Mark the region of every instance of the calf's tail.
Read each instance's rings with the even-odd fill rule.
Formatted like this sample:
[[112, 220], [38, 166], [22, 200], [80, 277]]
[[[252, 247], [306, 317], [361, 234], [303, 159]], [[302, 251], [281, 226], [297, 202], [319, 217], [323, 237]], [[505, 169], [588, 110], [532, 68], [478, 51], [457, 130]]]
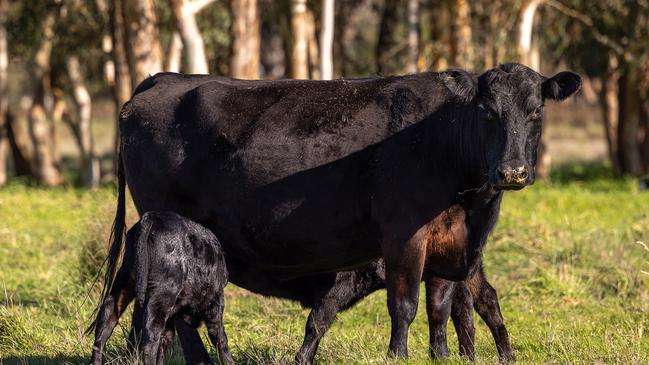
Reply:
[[149, 237], [153, 223], [149, 214], [145, 213], [140, 221], [140, 228], [137, 245], [135, 260], [136, 280], [136, 284], [135, 291], [137, 304], [143, 307], [145, 300], [146, 290], [148, 285], [149, 267], [149, 260], [148, 249]]

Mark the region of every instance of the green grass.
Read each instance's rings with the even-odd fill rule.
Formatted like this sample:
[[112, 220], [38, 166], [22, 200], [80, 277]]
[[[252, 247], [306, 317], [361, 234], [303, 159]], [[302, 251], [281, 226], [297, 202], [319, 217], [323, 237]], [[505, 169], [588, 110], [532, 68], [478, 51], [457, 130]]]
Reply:
[[[649, 252], [639, 242], [649, 243], [649, 192], [640, 192], [633, 180], [611, 180], [607, 168], [573, 165], [556, 172], [553, 184], [539, 184], [505, 196], [500, 221], [485, 251], [487, 276], [500, 293], [501, 305], [519, 363], [616, 363], [649, 364], [649, 274]], [[89, 355], [91, 340], [82, 335], [98, 294], [98, 287], [90, 291], [90, 298], [85, 300], [105, 248], [105, 243], [113, 216], [114, 200], [112, 187], [91, 191], [72, 188], [44, 189], [15, 182], [0, 190], [0, 363], [84, 363]], [[288, 363], [300, 345], [307, 311], [288, 301], [260, 297], [230, 285], [227, 289], [226, 328], [237, 364]], [[389, 333], [389, 319], [385, 305], [385, 292], [377, 292], [341, 316], [322, 343], [316, 359], [321, 364], [384, 363]], [[410, 332], [410, 364], [428, 363], [425, 311], [422, 304]], [[477, 319], [476, 354], [478, 363], [496, 363], [496, 353], [489, 330]], [[108, 357], [115, 363], [130, 363], [130, 358], [121, 351], [129, 321], [126, 317], [109, 342]], [[457, 353], [457, 338], [449, 325], [449, 343], [452, 354]], [[465, 363], [462, 358], [454, 354], [449, 363]], [[130, 206], [129, 213], [132, 222], [135, 210]], [[183, 363], [176, 354], [172, 363]]]

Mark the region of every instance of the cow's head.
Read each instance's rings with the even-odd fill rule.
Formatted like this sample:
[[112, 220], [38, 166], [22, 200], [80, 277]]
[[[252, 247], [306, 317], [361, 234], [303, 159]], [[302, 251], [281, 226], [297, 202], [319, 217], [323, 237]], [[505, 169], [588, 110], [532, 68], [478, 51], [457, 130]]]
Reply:
[[487, 132], [486, 141], [486, 156], [490, 185], [502, 189], [519, 189], [534, 182], [534, 170], [537, 158], [537, 148], [540, 141], [544, 101], [548, 99], [555, 100], [563, 100], [578, 91], [581, 85], [581, 76], [571, 72], [561, 72], [552, 77], [548, 78], [521, 64], [511, 63], [490, 70], [479, 76], [476, 102], [480, 116]]

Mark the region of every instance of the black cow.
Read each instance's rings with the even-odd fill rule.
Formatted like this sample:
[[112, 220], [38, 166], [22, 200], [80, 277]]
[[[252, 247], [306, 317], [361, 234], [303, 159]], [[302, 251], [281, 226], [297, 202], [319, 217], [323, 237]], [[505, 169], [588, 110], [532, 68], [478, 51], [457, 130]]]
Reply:
[[[223, 289], [228, 280], [228, 274], [219, 242], [212, 232], [188, 219], [171, 212], [146, 212], [136, 225], [128, 231], [123, 264], [99, 311], [95, 323], [95, 339], [91, 360], [92, 365], [101, 365], [103, 348], [124, 310], [135, 297], [136, 303], [133, 325], [142, 341], [144, 364], [163, 364], [164, 352], [173, 339], [175, 323], [183, 321], [195, 329], [201, 322], [205, 322], [210, 339], [216, 348], [222, 363], [233, 364], [222, 320], [224, 306]], [[203, 346], [199, 338], [197, 343]]]
[[[505, 64], [476, 76], [460, 70], [395, 77], [326, 81], [248, 81], [161, 73], [142, 82], [121, 112], [121, 146], [118, 206], [106, 280], [112, 282], [122, 243], [125, 209], [125, 182], [129, 187], [138, 211], [173, 210], [204, 224], [220, 236], [233, 283], [256, 292], [285, 297], [295, 296], [284, 286], [271, 284], [311, 275], [351, 269], [381, 257], [385, 260], [388, 307], [392, 322], [390, 354], [407, 356], [407, 330], [416, 313], [420, 283], [426, 265], [428, 277], [462, 281], [477, 269], [486, 238], [495, 223], [504, 189], [519, 189], [534, 182], [535, 153], [540, 138], [544, 100], [562, 100], [578, 90], [582, 80], [574, 73], [562, 72], [549, 79], [520, 64]], [[446, 228], [443, 245], [436, 243], [435, 220], [443, 215]]]

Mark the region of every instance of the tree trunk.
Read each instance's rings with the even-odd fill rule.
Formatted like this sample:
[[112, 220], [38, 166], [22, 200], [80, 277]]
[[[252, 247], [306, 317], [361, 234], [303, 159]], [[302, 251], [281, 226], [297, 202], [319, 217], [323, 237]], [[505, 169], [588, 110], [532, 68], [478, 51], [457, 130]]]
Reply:
[[72, 94], [76, 109], [76, 127], [79, 137], [81, 157], [81, 170], [84, 184], [89, 187], [93, 188], [98, 186], [100, 181], [100, 168], [99, 161], [94, 150], [94, 144], [91, 127], [92, 115], [92, 101], [86, 85], [79, 61], [75, 55], [70, 55], [66, 61], [67, 70], [73, 91]]
[[231, 0], [232, 24], [231, 30], [232, 42], [232, 49], [230, 67], [230, 73], [232, 77], [243, 79], [259, 79], [260, 55], [260, 29], [257, 0]]
[[415, 73], [418, 71], [419, 51], [419, 37], [420, 39], [419, 30], [419, 0], [408, 0], [408, 44], [409, 52], [407, 72], [411, 73]]
[[183, 42], [181, 36], [176, 30], [172, 35], [169, 44], [165, 58], [165, 71], [174, 72], [180, 72], [182, 60], [183, 50]]
[[262, 78], [270, 80], [284, 78], [288, 67], [287, 60], [287, 44], [290, 43], [289, 31], [287, 31], [288, 25], [286, 11], [282, 11], [282, 7], [271, 0], [267, 0], [259, 5], [266, 10], [266, 14], [261, 20], [261, 29], [260, 60], [263, 71]]
[[473, 68], [473, 57], [472, 36], [471, 23], [470, 6], [468, 0], [455, 0], [453, 4], [452, 21], [451, 64], [457, 67], [464, 68]]
[[331, 80], [333, 76], [333, 49], [334, 31], [335, 27], [334, 22], [334, 18], [335, 0], [323, 0], [322, 7], [322, 24], [320, 34], [320, 54], [321, 78], [324, 80]]
[[19, 129], [20, 129], [11, 111], [7, 111], [5, 118], [7, 135], [13, 159], [14, 170], [15, 176], [35, 176], [30, 162], [31, 161], [30, 142], [27, 133], [21, 133]]
[[[539, 43], [535, 36], [533, 39], [535, 24], [535, 17], [538, 8], [543, 0], [527, 0], [522, 5], [520, 9], [518, 42], [519, 62], [526, 65], [535, 71], [540, 72], [540, 56]], [[547, 125], [537, 148], [536, 176], [540, 179], [545, 180], [549, 178], [551, 167], [551, 156], [548, 150], [548, 136]]]
[[616, 174], [620, 175], [622, 172], [619, 159], [618, 145], [619, 105], [619, 73], [617, 57], [613, 53], [609, 53], [607, 66], [607, 70], [603, 78], [601, 94], [600, 96], [603, 109], [603, 116], [604, 126], [608, 149], [609, 158]]
[[316, 80], [321, 79], [319, 49], [317, 39], [315, 24], [315, 17], [312, 11], [307, 8], [306, 20], [307, 28], [308, 54], [308, 66], [310, 78]]
[[430, 68], [434, 71], [442, 71], [448, 68], [450, 53], [450, 8], [447, 2], [442, 0], [434, 0], [431, 5], [431, 10], [428, 15], [428, 21], [431, 25], [431, 32], [430, 36], [432, 44], [431, 47], [431, 53]]
[[112, 56], [115, 66], [115, 73], [114, 77], [115, 81], [113, 91], [115, 105], [116, 119], [116, 123], [114, 143], [113, 166], [113, 171], [117, 172], [117, 160], [119, 145], [119, 116], [122, 106], [129, 100], [132, 90], [132, 83], [130, 75], [127, 47], [126, 25], [124, 17], [124, 0], [113, 0], [109, 2], [109, 9], [110, 23], [112, 42]]
[[4, 185], [7, 180], [7, 160], [9, 143], [7, 135], [6, 119], [8, 107], [8, 92], [7, 88], [8, 78], [8, 55], [7, 32], [5, 27], [6, 19], [6, 13], [8, 9], [8, 0], [0, 0], [0, 186]]
[[518, 50], [520, 58], [520, 62], [539, 72], [538, 64], [536, 68], [531, 65], [533, 62], [533, 50], [532, 48], [533, 44], [532, 39], [534, 28], [534, 19], [538, 8], [543, 0], [525, 0], [521, 6], [519, 14], [520, 19], [519, 24], [519, 35]]
[[50, 59], [54, 34], [55, 15], [53, 11], [49, 11], [42, 23], [41, 34], [42, 34], [41, 43], [36, 54], [35, 64], [32, 76], [36, 83], [35, 92], [32, 104], [28, 112], [29, 129], [33, 147], [33, 159], [34, 171], [38, 180], [45, 185], [54, 186], [62, 183], [62, 177], [56, 151], [53, 133], [53, 124], [48, 122], [47, 103], [46, 99], [51, 98], [50, 75]]
[[619, 107], [618, 142], [620, 164], [622, 173], [634, 176], [639, 176], [642, 172], [642, 165], [638, 140], [639, 124], [637, 92], [635, 85], [635, 72], [627, 71], [619, 78], [619, 99], [620, 103]]
[[390, 68], [390, 61], [392, 61], [396, 49], [398, 45], [395, 32], [399, 22], [398, 9], [400, 2], [395, 0], [393, 1], [386, 1], [383, 7], [381, 17], [378, 40], [375, 57], [377, 70], [379, 74], [387, 75], [394, 74], [398, 70]]
[[204, 44], [200, 31], [196, 22], [196, 14], [204, 7], [214, 1], [212, 0], [171, 0], [171, 4], [176, 22], [177, 28], [182, 38], [184, 49], [186, 63], [185, 72], [192, 74], [207, 74], [209, 73]]
[[159, 42], [154, 0], [123, 0], [124, 12], [124, 20], [126, 25], [127, 49], [130, 69], [131, 84], [136, 85], [148, 77], [157, 73], [163, 71], [162, 56], [162, 50]]
[[309, 58], [308, 23], [307, 4], [306, 0], [291, 0], [291, 18], [292, 38], [291, 61], [291, 77], [295, 79], [309, 79]]

